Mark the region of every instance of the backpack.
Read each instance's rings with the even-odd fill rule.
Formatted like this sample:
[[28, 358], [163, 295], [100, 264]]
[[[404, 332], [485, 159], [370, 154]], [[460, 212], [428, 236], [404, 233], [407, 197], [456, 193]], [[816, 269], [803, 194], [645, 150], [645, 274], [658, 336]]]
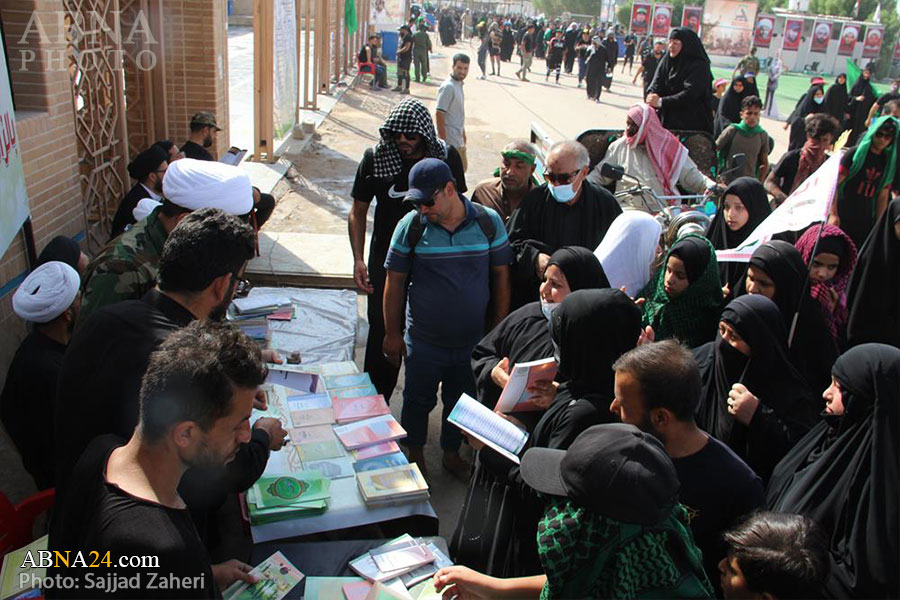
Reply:
[[[478, 224], [489, 243], [489, 247], [493, 243], [496, 233], [495, 225], [491, 217], [483, 206], [473, 202], [472, 204], [476, 211]], [[424, 233], [425, 225], [420, 218], [413, 218], [408, 233], [407, 241], [410, 248], [410, 265], [411, 267], [415, 248]]]

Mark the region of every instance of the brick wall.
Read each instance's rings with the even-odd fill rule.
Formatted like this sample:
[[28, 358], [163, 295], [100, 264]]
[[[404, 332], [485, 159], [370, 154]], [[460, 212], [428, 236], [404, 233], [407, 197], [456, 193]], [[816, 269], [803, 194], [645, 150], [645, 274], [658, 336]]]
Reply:
[[[6, 46], [16, 106], [17, 127], [37, 248], [41, 248], [56, 235], [76, 235], [84, 230], [74, 124], [71, 86], [65, 63], [60, 61], [65, 45], [59, 42], [58, 20], [51, 13], [61, 9], [60, 0], [0, 0], [0, 16], [3, 22]], [[23, 322], [13, 313], [11, 303], [12, 293], [8, 293], [0, 299], [0, 378], [5, 381], [6, 367], [25, 332]], [[24, 243], [20, 234], [0, 259], [0, 286], [5, 286], [27, 269]], [[40, 20], [49, 40], [42, 42], [39, 35], [33, 32], [22, 40], [33, 9], [47, 15]], [[35, 57], [33, 62], [28, 61], [32, 51]]]
[[166, 96], [169, 122], [168, 127], [170, 139], [179, 144], [188, 138], [190, 117], [198, 111], [205, 110], [215, 113], [220, 127], [226, 127], [218, 135], [213, 154], [220, 157], [229, 146], [227, 136], [228, 111], [227, 46], [226, 32], [227, 6], [225, 2], [211, 2], [207, 0], [166, 0], [164, 16], [167, 79]]

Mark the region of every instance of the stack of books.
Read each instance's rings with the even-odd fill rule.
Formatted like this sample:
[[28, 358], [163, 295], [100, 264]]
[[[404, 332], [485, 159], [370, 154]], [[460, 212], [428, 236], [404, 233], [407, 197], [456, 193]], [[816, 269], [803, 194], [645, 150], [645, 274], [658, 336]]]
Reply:
[[371, 470], [364, 470], [356, 474], [357, 482], [361, 495], [368, 506], [380, 506], [411, 502], [420, 502], [429, 499], [429, 488], [417, 465], [414, 463]]
[[274, 522], [324, 512], [327, 508], [330, 492], [331, 481], [316, 471], [307, 471], [301, 474], [273, 476], [263, 476], [247, 491], [248, 510], [251, 524], [255, 525]]
[[[436, 546], [432, 543], [405, 534], [382, 546], [375, 548], [351, 561], [349, 565], [350, 569], [368, 581], [369, 585], [380, 583], [388, 587], [395, 587], [398, 581], [402, 582], [402, 586], [408, 589], [425, 580], [431, 578], [440, 569], [453, 565], [452, 561]], [[355, 591], [362, 587], [357, 585]]]
[[292, 303], [285, 296], [263, 293], [249, 295], [243, 298], [237, 298], [233, 300], [228, 309], [233, 309], [232, 315], [237, 319], [246, 319], [258, 317], [266, 317], [271, 314], [282, 312], [288, 310], [292, 310]]

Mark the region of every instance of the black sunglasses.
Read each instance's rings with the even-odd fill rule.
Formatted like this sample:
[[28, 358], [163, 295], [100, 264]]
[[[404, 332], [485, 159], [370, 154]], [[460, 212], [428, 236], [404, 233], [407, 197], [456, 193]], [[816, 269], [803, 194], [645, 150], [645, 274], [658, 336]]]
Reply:
[[570, 183], [581, 171], [581, 168], [573, 172], [565, 174], [556, 174], [551, 172], [545, 171], [543, 175], [546, 180], [552, 184], [557, 185], [562, 185]]
[[896, 129], [880, 129], [875, 133], [875, 137], [879, 137], [887, 139], [893, 139], [896, 135]]

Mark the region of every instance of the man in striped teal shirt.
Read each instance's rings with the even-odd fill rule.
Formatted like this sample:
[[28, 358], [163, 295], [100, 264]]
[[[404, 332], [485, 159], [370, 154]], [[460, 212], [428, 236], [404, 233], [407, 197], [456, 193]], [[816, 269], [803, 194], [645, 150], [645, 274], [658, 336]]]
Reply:
[[[441, 439], [444, 467], [464, 477], [468, 469], [457, 453], [462, 440], [460, 429], [446, 423], [446, 418], [462, 393], [475, 395], [475, 384], [470, 365], [471, 352], [485, 331], [485, 325], [492, 327], [507, 315], [510, 296], [509, 265], [514, 258], [501, 217], [492, 209], [473, 204], [458, 192], [450, 168], [439, 159], [423, 159], [410, 170], [407, 198], [418, 210], [405, 214], [395, 229], [385, 264], [387, 279], [384, 298], [385, 336], [383, 347], [386, 358], [395, 364], [407, 358], [401, 423], [406, 430], [410, 458], [422, 468], [424, 464], [423, 450], [427, 437], [428, 414], [436, 404], [438, 383], [442, 388], [443, 413]], [[406, 331], [403, 335], [404, 293], [408, 282]]]

